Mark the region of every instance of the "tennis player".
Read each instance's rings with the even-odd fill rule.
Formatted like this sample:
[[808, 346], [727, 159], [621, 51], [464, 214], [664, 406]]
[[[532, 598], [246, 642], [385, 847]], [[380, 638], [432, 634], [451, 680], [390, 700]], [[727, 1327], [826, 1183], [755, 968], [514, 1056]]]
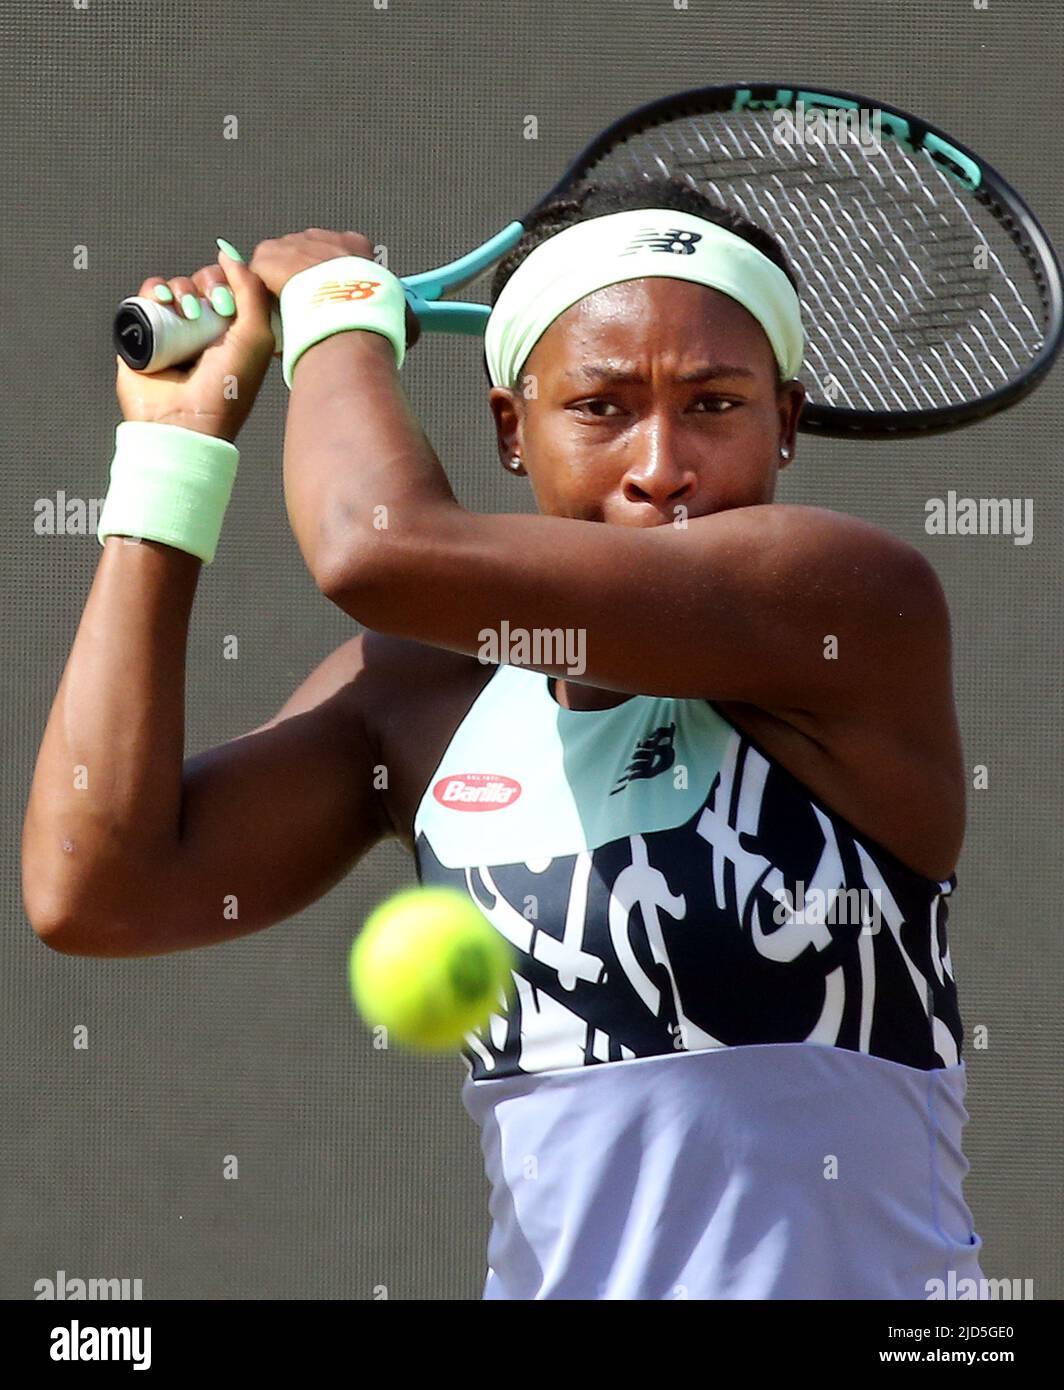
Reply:
[[[804, 335], [793, 275], [774, 236], [676, 183], [591, 187], [542, 211], [496, 271], [484, 349], [502, 465], [530, 482], [540, 514], [477, 515], [459, 504], [401, 389], [398, 368], [413, 336], [398, 280], [373, 262], [365, 236], [316, 228], [260, 244], [249, 266], [225, 256], [193, 277], [145, 281], [186, 301], [231, 288], [236, 320], [191, 370], [139, 377], [119, 362], [120, 435], [99, 535], [105, 548], [39, 754], [24, 833], [25, 899], [36, 932], [60, 952], [135, 957], [214, 943], [285, 920], [331, 889], [380, 840], [394, 836], [413, 854], [420, 882], [461, 888], [518, 951], [515, 1004], [467, 1040], [464, 1102], [481, 1129], [492, 1211], [485, 1299], [922, 1299], [979, 1273], [979, 1239], [964, 1197], [962, 1029], [945, 929], [965, 819], [965, 778], [952, 692], [949, 610], [930, 563], [890, 533], [828, 508], [775, 503], [778, 471], [794, 461]], [[213, 557], [241, 426], [271, 358], [270, 294], [281, 297], [289, 401], [284, 468], [289, 520], [320, 590], [367, 629], [330, 654], [267, 725], [183, 764], [183, 690], [188, 622], [199, 569]], [[88, 768], [88, 788], [71, 789], [70, 767]]]

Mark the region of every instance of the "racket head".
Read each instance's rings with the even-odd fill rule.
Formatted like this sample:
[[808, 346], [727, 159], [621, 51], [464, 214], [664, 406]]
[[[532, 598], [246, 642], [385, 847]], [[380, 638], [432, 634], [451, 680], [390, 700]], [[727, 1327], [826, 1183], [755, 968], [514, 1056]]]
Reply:
[[[1019, 402], [1045, 378], [1064, 341], [1064, 280], [1057, 254], [1029, 206], [992, 166], [948, 134], [900, 108], [849, 92], [800, 83], [736, 82], [688, 90], [644, 104], [616, 121], [593, 139], [531, 211], [465, 258], [404, 282], [436, 299], [479, 275], [517, 243], [529, 219], [557, 196], [571, 194], [588, 182], [632, 182], [669, 176], [732, 209], [776, 236], [796, 277], [807, 342], [800, 378], [808, 393], [798, 428], [827, 436], [883, 438], [936, 433], [973, 423]], [[423, 327], [482, 333], [489, 312], [484, 305], [434, 305], [444, 315]], [[463, 320], [447, 322], [449, 309]]]

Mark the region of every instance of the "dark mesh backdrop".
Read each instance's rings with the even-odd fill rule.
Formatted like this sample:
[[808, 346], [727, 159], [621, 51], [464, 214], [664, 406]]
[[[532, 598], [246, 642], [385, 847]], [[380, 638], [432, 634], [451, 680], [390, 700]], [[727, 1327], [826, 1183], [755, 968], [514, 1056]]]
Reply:
[[[1058, 144], [1064, 14], [1057, 0], [975, 7], [969, 0], [824, 3], [638, 0], [440, 5], [429, 0], [193, 3], [15, 3], [3, 7], [3, 323], [5, 546], [3, 971], [0, 1028], [4, 1058], [0, 1296], [25, 1300], [45, 1276], [142, 1278], [145, 1298], [478, 1298], [489, 1213], [476, 1132], [459, 1103], [462, 1063], [374, 1051], [346, 996], [347, 947], [370, 906], [414, 877], [413, 864], [396, 844], [380, 848], [312, 910], [265, 933], [206, 950], [131, 962], [60, 957], [37, 941], [22, 911], [17, 840], [36, 751], [100, 552], [95, 536], [36, 535], [34, 501], [58, 495], [103, 499], [118, 419], [109, 328], [114, 306], [149, 274], [188, 274], [214, 258], [216, 234], [250, 254], [258, 240], [315, 225], [365, 231], [400, 275], [448, 260], [522, 212], [596, 130], [641, 100], [707, 82], [769, 77], [848, 88], [922, 114], [986, 156], [1028, 199], [1057, 244], [1064, 247], [1064, 198]], [[1064, 381], [1060, 368], [1031, 400], [985, 424], [927, 442], [855, 443], [800, 438], [797, 460], [782, 476], [778, 500], [832, 506], [893, 530], [932, 557], [953, 604], [956, 682], [968, 763], [989, 768], [989, 789], [970, 792], [969, 831], [949, 924], [970, 1068], [967, 1188], [989, 1276], [1034, 1279], [1037, 1298], [1063, 1295], [1058, 999], [1061, 992], [1060, 911], [1061, 469]], [[216, 560], [201, 576], [187, 660], [187, 755], [262, 724], [328, 652], [358, 630], [314, 588], [286, 522], [280, 473], [286, 389], [276, 366], [240, 439], [241, 467]], [[426, 338], [410, 355], [402, 380], [463, 502], [479, 511], [532, 510], [527, 481], [507, 478], [496, 459], [477, 347], [467, 339]], [[925, 502], [954, 488], [961, 496], [1033, 498], [1034, 544], [999, 536], [935, 538], [924, 533]], [[237, 1181], [222, 1177], [227, 1154], [240, 1160]], [[538, 140], [523, 138], [525, 116], [538, 116]], [[239, 660], [222, 659], [229, 636], [239, 638]], [[76, 1026], [88, 1028], [89, 1049], [74, 1050]], [[222, 138], [234, 114], [240, 138]]]

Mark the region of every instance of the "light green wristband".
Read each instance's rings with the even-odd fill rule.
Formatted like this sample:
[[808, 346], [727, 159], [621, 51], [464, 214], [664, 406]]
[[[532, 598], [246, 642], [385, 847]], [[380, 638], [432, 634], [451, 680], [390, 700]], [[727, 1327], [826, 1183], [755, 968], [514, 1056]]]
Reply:
[[397, 367], [402, 367], [406, 344], [405, 318], [406, 300], [401, 281], [390, 271], [370, 259], [354, 256], [341, 256], [310, 266], [294, 275], [281, 287], [280, 302], [283, 337], [282, 373], [285, 383], [291, 390], [294, 367], [304, 351], [330, 335], [354, 329], [373, 331], [390, 339], [395, 350]]
[[110, 483], [96, 534], [101, 545], [113, 534], [158, 541], [196, 556], [209, 565], [213, 560], [237, 470], [239, 451], [231, 442], [178, 426], [151, 422], [124, 421], [116, 427], [116, 448], [110, 471]]

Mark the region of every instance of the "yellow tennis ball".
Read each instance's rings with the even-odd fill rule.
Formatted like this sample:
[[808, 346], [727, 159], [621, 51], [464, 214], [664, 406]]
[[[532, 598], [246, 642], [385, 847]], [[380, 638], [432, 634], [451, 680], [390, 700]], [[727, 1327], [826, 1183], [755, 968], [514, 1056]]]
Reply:
[[385, 1025], [390, 1036], [409, 1047], [424, 1051], [446, 1051], [460, 1046], [466, 1033], [485, 1024], [492, 1013], [501, 1011], [500, 992], [509, 999], [513, 986], [511, 972], [515, 957], [511, 947], [463, 892], [446, 886], [416, 887], [401, 891], [374, 908], [352, 946], [349, 961], [349, 982], [357, 1008], [369, 1028]]

